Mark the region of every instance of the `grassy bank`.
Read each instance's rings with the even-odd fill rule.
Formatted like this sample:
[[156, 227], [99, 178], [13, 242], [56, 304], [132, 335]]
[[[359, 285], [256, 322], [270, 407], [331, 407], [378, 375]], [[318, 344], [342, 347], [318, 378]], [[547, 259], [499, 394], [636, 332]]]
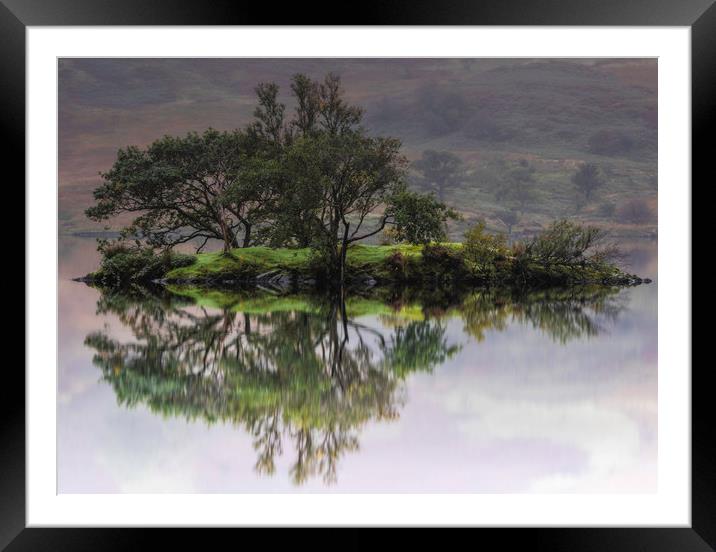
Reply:
[[[457, 287], [486, 286], [553, 287], [591, 284], [632, 285], [644, 282], [638, 276], [624, 272], [612, 260], [622, 257], [619, 249], [605, 240], [605, 234], [596, 227], [585, 227], [566, 220], [559, 220], [531, 239], [509, 244], [504, 235], [487, 233], [482, 222], [465, 233], [463, 243], [448, 243], [376, 245], [354, 244], [347, 249], [343, 283], [350, 288], [366, 289], [374, 287], [405, 286], [446, 291]], [[179, 254], [167, 251], [157, 254], [152, 248], [118, 242], [101, 244], [102, 262], [99, 270], [85, 279], [104, 287], [123, 287], [128, 285], [153, 283], [197, 286], [205, 289], [249, 287], [254, 286], [273, 289], [283, 294], [300, 289], [337, 288], [336, 267], [328, 265], [326, 259], [316, 249], [253, 247], [190, 255]]]
[[[190, 265], [170, 270], [165, 277], [169, 280], [237, 279], [241, 280], [254, 278], [266, 272], [279, 270], [305, 277], [315, 277], [321, 272], [321, 261], [315, 257], [311, 249], [307, 248], [297, 249], [274, 249], [266, 247], [251, 247], [232, 250], [230, 255], [226, 255], [221, 252], [202, 253], [195, 256], [195, 262]], [[422, 259], [422, 247], [415, 245], [389, 245], [383, 246], [355, 245], [349, 248], [347, 255], [347, 264], [350, 271], [355, 274], [364, 270], [384, 278], [389, 277], [385, 269], [390, 258], [397, 255], [412, 263], [419, 264]], [[450, 244], [454, 249], [459, 249], [461, 244]]]
[[[639, 277], [623, 272], [615, 265], [604, 262], [545, 263], [532, 259], [506, 255], [479, 262], [471, 261], [461, 243], [447, 243], [428, 246], [406, 245], [388, 245], [382, 246], [354, 245], [347, 252], [348, 283], [355, 284], [385, 285], [390, 284], [443, 284], [452, 283], [491, 284], [564, 285], [594, 283], [640, 283]], [[210, 253], [196, 255], [194, 263], [169, 270], [163, 278], [167, 283], [279, 283], [291, 282], [311, 286], [321, 282], [324, 267], [309, 249], [272, 249], [264, 247], [234, 249], [230, 255]]]

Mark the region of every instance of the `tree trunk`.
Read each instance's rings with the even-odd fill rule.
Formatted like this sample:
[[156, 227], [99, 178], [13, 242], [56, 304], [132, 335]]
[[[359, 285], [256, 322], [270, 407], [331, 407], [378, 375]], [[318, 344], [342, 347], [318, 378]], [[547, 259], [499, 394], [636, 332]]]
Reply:
[[344, 226], [344, 230], [341, 247], [340, 256], [340, 291], [341, 297], [343, 300], [345, 277], [345, 271], [347, 251], [348, 239], [348, 235], [349, 231], [350, 223], [346, 223]]
[[243, 241], [243, 247], [249, 247], [251, 243], [251, 235], [252, 225], [248, 223], [243, 223], [245, 230]]
[[236, 238], [231, 233], [225, 220], [220, 219], [219, 223], [222, 235], [223, 242], [223, 252], [228, 254], [231, 250], [232, 246], [236, 241]]

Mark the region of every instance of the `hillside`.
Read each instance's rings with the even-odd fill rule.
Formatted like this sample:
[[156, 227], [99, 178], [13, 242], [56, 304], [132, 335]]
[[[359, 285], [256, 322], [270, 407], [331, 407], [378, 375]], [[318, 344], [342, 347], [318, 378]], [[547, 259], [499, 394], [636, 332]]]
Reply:
[[[348, 98], [365, 108], [365, 124], [373, 133], [400, 137], [409, 160], [415, 160], [427, 149], [453, 152], [465, 162], [466, 174], [459, 184], [446, 192], [445, 201], [463, 213], [465, 220], [451, 228], [451, 239], [459, 239], [468, 223], [483, 217], [491, 230], [505, 230], [496, 213], [511, 207], [497, 198], [508, 169], [523, 159], [534, 169], [535, 193], [513, 229], [513, 235], [531, 234], [552, 219], [566, 216], [607, 227], [622, 235], [653, 235], [656, 230], [657, 192], [657, 60], [344, 60], [132, 60], [62, 60], [60, 93], [60, 232], [66, 233], [103, 228], [84, 219], [83, 210], [92, 203], [91, 191], [98, 181], [98, 172], [110, 168], [117, 148], [130, 144], [144, 145], [164, 134], [178, 134], [211, 126], [220, 129], [241, 126], [250, 120], [253, 107], [253, 86], [259, 81], [274, 80], [286, 91], [290, 75], [301, 71], [317, 77], [330, 70], [341, 73]], [[570, 178], [582, 162], [596, 163], [607, 182], [594, 199], [578, 208], [576, 192]]]

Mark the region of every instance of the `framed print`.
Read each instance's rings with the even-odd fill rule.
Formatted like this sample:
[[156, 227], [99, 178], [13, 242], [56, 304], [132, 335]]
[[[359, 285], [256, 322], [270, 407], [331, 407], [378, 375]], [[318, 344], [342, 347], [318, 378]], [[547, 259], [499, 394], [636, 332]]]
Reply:
[[710, 1], [616, 4], [518, 1], [478, 6], [401, 3], [362, 9], [354, 21], [307, 21], [304, 14], [243, 12], [230, 3], [2, 2], [0, 13], [7, 158], [26, 185], [26, 372], [11, 373], [7, 389], [25, 387], [24, 398], [6, 402], [1, 543], [9, 550], [136, 546], [149, 527], [491, 527], [509, 544], [541, 550], [709, 550], [716, 547], [713, 430], [708, 423], [706, 368], [691, 358], [692, 179], [707, 171], [706, 140], [715, 97], [716, 10]]

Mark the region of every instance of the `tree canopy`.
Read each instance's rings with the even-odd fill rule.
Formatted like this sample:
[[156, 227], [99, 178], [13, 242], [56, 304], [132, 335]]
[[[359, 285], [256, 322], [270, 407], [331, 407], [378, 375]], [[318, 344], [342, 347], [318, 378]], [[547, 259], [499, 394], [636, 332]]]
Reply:
[[[298, 73], [289, 87], [296, 107], [289, 119], [275, 83], [261, 83], [256, 87], [257, 103], [253, 121], [243, 129], [225, 132], [209, 129], [201, 134], [193, 132], [183, 137], [166, 136], [143, 148], [132, 146], [119, 150], [114, 166], [102, 175], [103, 183], [94, 192], [96, 204], [85, 212], [92, 220], [103, 221], [127, 212], [136, 216], [122, 231], [122, 237], [145, 240], [152, 247], [168, 248], [191, 241], [200, 251], [212, 238], [223, 243], [224, 251], [263, 243], [275, 246], [313, 247], [327, 259], [327, 266], [335, 275], [343, 274], [346, 248], [352, 243], [373, 236], [395, 221], [393, 216], [405, 212], [405, 207], [390, 209], [390, 199], [403, 189], [407, 161], [401, 153], [401, 142], [393, 137], [371, 136], [361, 125], [363, 110], [347, 101], [339, 76], [330, 73], [320, 82]], [[447, 210], [424, 197], [422, 213], [429, 207], [444, 220]], [[455, 170], [442, 167], [441, 183], [454, 177]], [[455, 161], [448, 157], [446, 164], [453, 167]], [[408, 227], [403, 216], [401, 231]]]
[[460, 183], [464, 177], [464, 169], [462, 160], [457, 156], [451, 152], [443, 151], [425, 150], [421, 158], [413, 162], [413, 166], [421, 175], [422, 183], [437, 192], [437, 196], [440, 201], [444, 201], [446, 191]]
[[605, 185], [605, 181], [597, 165], [590, 163], [586, 163], [581, 165], [572, 178], [572, 181], [579, 193], [583, 195], [585, 200], [588, 201], [592, 198], [594, 192]]
[[[123, 229], [123, 236], [140, 237], [155, 247], [168, 247], [198, 239], [200, 251], [211, 238], [223, 241], [226, 249], [239, 246], [237, 235], [242, 231], [248, 239], [250, 228], [265, 216], [266, 192], [244, 173], [245, 163], [261, 147], [250, 135], [243, 131], [223, 132], [210, 129], [201, 134], [193, 132], [183, 137], [165, 136], [144, 149], [133, 146], [120, 149], [113, 167], [102, 175], [103, 184], [94, 191], [95, 205], [86, 210], [88, 217], [99, 222], [122, 213], [133, 213], [137, 215], [129, 226]], [[246, 183], [246, 190], [229, 198], [226, 191], [237, 188]]]
[[443, 203], [438, 201], [431, 195], [421, 194], [406, 190], [402, 190], [391, 197], [388, 208], [388, 214], [392, 216], [392, 230], [391, 235], [396, 241], [414, 244], [424, 244], [443, 241], [447, 238], [446, 226], [448, 219], [456, 220], [460, 217], [456, 211], [448, 207]]
[[535, 176], [536, 168], [526, 160], [524, 158], [515, 166], [509, 169], [501, 186], [496, 191], [496, 198], [501, 201], [518, 208], [521, 213], [523, 213], [527, 204], [537, 199], [537, 188]]

